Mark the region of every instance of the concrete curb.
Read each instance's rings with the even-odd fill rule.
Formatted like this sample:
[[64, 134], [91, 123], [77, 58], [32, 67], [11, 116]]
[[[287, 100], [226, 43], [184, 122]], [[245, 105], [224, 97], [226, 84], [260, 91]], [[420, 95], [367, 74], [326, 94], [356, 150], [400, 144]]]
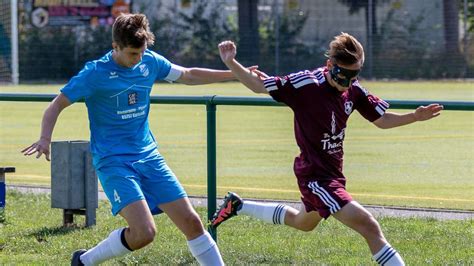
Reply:
[[[438, 220], [474, 220], [474, 211], [440, 209], [422, 208], [415, 208], [390, 206], [364, 205], [375, 217], [397, 217], [408, 218], [412, 217], [425, 218], [430, 218]], [[6, 185], [7, 189], [24, 193], [45, 194], [50, 194], [52, 190], [48, 187], [31, 186], [21, 185]], [[193, 205], [197, 207], [207, 207], [207, 197], [189, 196], [190, 199]], [[280, 201], [256, 199], [248, 199], [253, 201], [268, 202], [283, 203], [298, 209], [300, 208], [300, 202], [294, 201]], [[107, 198], [103, 191], [99, 191], [99, 200], [106, 200]], [[222, 198], [218, 198], [217, 203], [220, 205]]]

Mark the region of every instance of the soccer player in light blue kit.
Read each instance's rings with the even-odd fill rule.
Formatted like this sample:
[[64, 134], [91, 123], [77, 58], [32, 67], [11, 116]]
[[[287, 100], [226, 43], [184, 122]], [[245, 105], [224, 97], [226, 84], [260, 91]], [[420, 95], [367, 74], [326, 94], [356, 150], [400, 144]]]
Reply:
[[152, 242], [157, 232], [152, 215], [165, 212], [187, 238], [190, 251], [201, 265], [223, 265], [219, 250], [215, 242], [204, 228], [198, 215], [193, 208], [183, 188], [158, 151], [156, 142], [149, 128], [148, 116], [150, 105], [149, 99], [153, 83], [158, 80], [175, 81], [187, 84], [203, 84], [235, 79], [230, 71], [196, 68], [185, 68], [171, 63], [160, 55], [146, 48], [154, 42], [147, 18], [141, 14], [128, 14], [118, 16], [113, 26], [113, 49], [100, 59], [87, 63], [77, 76], [73, 77], [46, 109], [43, 117], [40, 140], [21, 151], [26, 155], [37, 153], [37, 159], [43, 154], [49, 162], [50, 146], [53, 129], [60, 112], [69, 105], [81, 99], [85, 99], [90, 122], [91, 148], [95, 168], [103, 188], [112, 206], [113, 215], [119, 214], [128, 222], [128, 227], [115, 230], [107, 238], [91, 249], [74, 251], [71, 263], [75, 265], [95, 265], [112, 258], [124, 255], [141, 248]]

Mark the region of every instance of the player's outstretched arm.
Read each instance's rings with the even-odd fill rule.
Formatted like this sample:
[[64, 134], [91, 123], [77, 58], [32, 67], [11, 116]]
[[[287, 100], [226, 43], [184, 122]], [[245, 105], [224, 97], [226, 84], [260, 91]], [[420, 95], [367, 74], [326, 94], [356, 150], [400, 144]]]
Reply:
[[[218, 70], [214, 69], [193, 67], [194, 68], [188, 68], [182, 67], [181, 69], [182, 73], [180, 77], [176, 82], [182, 83], [188, 85], [197, 85], [214, 83], [219, 82], [235, 80], [236, 78], [232, 72], [228, 70]], [[257, 66], [252, 66], [247, 68], [252, 71], [257, 69]]]
[[415, 111], [407, 114], [399, 114], [390, 112], [386, 112], [382, 117], [378, 119], [373, 122], [377, 127], [384, 129], [392, 128], [409, 124], [420, 121], [423, 121], [431, 119], [440, 115], [440, 113], [443, 109], [443, 106], [438, 104], [431, 104], [427, 106], [422, 106], [418, 107]]
[[43, 153], [45, 156], [46, 160], [50, 161], [50, 146], [52, 134], [55, 124], [59, 115], [62, 110], [71, 104], [68, 98], [61, 93], [51, 102], [45, 111], [42, 119], [40, 140], [27, 147], [21, 151], [25, 156], [29, 156], [37, 152], [36, 158], [40, 158]]
[[235, 58], [237, 50], [235, 44], [231, 41], [224, 41], [218, 45], [219, 50], [221, 59], [232, 72], [238, 80], [251, 90], [256, 93], [268, 93], [264, 86], [263, 80], [262, 79], [268, 76], [264, 73], [255, 69], [248, 69], [242, 66]]
[[188, 85], [196, 85], [207, 84], [226, 81], [235, 80], [235, 76], [233, 75], [231, 71], [225, 70], [219, 70], [204, 68], [200, 68], [194, 67], [196, 68], [182, 68], [182, 72], [181, 77], [176, 81]]

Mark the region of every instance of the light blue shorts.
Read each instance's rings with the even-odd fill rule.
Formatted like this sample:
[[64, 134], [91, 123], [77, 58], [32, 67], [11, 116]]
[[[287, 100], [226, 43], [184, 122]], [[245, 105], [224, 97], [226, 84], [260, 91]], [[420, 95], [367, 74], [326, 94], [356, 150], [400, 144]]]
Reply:
[[167, 165], [163, 157], [159, 153], [155, 153], [143, 159], [136, 161], [126, 161], [120, 162], [116, 160], [101, 167], [96, 171], [102, 186], [112, 206], [112, 215], [116, 215], [126, 206], [136, 201], [145, 199], [149, 207], [152, 214], [158, 214], [163, 212], [158, 207], [159, 204], [168, 203], [188, 196], [181, 185], [175, 175]]

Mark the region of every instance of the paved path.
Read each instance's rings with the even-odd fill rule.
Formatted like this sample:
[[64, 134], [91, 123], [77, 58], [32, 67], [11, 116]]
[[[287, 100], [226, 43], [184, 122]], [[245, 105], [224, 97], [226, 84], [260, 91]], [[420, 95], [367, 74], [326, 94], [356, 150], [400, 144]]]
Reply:
[[[418, 217], [433, 218], [439, 220], [474, 220], [474, 211], [453, 210], [424, 208], [410, 208], [390, 206], [386, 206], [364, 205], [374, 216], [379, 217], [385, 216], [394, 217], [402, 217], [406, 218], [411, 217]], [[26, 193], [52, 193], [49, 187], [22, 186], [16, 185], [7, 185], [7, 190], [14, 190]], [[207, 198], [201, 197], [190, 196], [191, 201], [194, 206], [205, 207], [207, 206]], [[298, 209], [301, 203], [294, 201], [285, 201], [284, 203]], [[106, 199], [105, 193], [99, 190], [99, 199], [102, 200]], [[256, 199], [251, 199], [257, 201], [274, 202], [278, 202], [282, 203], [282, 201], [275, 201]], [[218, 205], [222, 200], [218, 199]]]

